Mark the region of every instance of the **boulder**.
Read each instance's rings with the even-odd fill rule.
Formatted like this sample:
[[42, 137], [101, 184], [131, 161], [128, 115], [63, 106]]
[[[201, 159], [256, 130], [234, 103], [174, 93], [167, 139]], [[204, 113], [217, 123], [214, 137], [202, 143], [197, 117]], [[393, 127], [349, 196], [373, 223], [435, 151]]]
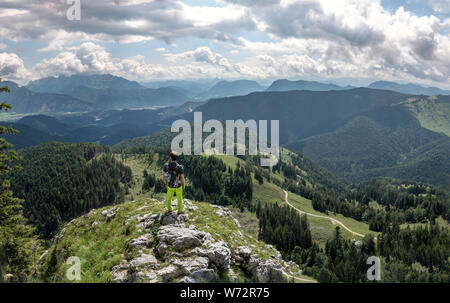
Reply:
[[210, 261], [216, 265], [218, 269], [228, 269], [230, 266], [230, 262], [231, 252], [226, 243], [222, 241], [218, 241], [220, 242], [216, 242], [209, 245], [207, 251], [206, 250], [206, 255]]
[[286, 282], [286, 278], [284, 275], [283, 268], [280, 264], [273, 261], [269, 259], [264, 262], [260, 262], [258, 266], [253, 269], [252, 273], [256, 278], [258, 282], [265, 283], [282, 283]]
[[239, 246], [235, 251], [235, 255], [241, 258], [241, 259], [245, 259], [251, 256], [252, 251], [249, 247], [245, 246]]
[[230, 216], [231, 216], [231, 211], [227, 208], [222, 206], [211, 204], [211, 206], [218, 209], [216, 212], [216, 213], [219, 217]]
[[142, 255], [132, 260], [129, 265], [129, 268], [131, 272], [135, 272], [142, 268], [146, 268], [157, 269], [159, 265], [158, 261], [153, 254], [142, 254]]
[[191, 274], [191, 278], [193, 279], [195, 283], [213, 283], [217, 282], [216, 279], [216, 277], [213, 270], [211, 269], [203, 269], [196, 271]]
[[109, 209], [102, 211], [101, 216], [102, 214], [105, 218], [106, 216], [106, 220], [109, 221], [116, 216], [117, 212], [116, 213], [116, 208], [112, 208], [110, 209]]
[[[89, 218], [95, 214], [96, 213], [96, 209], [92, 209], [89, 213], [84, 215], [83, 218], [85, 220]], [[71, 222], [75, 220], [73, 220], [69, 223], [73, 223]]]
[[151, 234], [145, 234], [137, 238], [133, 239], [128, 243], [128, 247], [131, 248], [147, 248], [151, 246], [153, 241], [153, 238]]
[[154, 226], [155, 222], [160, 222], [162, 217], [162, 215], [160, 214], [154, 214], [144, 219], [144, 220], [140, 225], [142, 224], [143, 228], [147, 230], [151, 229]]
[[179, 283], [194, 283], [196, 282], [193, 278], [185, 276], [181, 278], [178, 282]]
[[168, 266], [163, 268], [157, 271], [156, 274], [161, 280], [163, 282], [167, 282], [171, 281], [171, 280], [181, 276], [182, 275], [182, 271], [176, 266], [174, 265], [170, 265]]
[[185, 275], [189, 275], [194, 272], [197, 271], [208, 268], [209, 262], [208, 258], [202, 257], [196, 257], [198, 258], [183, 260], [175, 260], [172, 264], [177, 266], [182, 272]]
[[123, 269], [122, 268], [120, 265], [116, 265], [111, 269], [111, 273], [113, 276], [112, 282], [117, 283], [122, 283], [126, 282], [128, 275], [128, 271]]
[[247, 270], [247, 271], [251, 273], [260, 265], [261, 261], [260, 258], [259, 260], [256, 256], [250, 256], [246, 261], [246, 262], [242, 264], [242, 267]]
[[[157, 238], [159, 243], [156, 249], [159, 253], [161, 249], [160, 245], [161, 246], [172, 246], [175, 251], [180, 251], [198, 246], [200, 246], [211, 239], [211, 235], [207, 233], [193, 229], [182, 227], [175, 225], [167, 225], [160, 228], [157, 234]], [[163, 254], [159, 256], [163, 256]]]
[[170, 214], [162, 217], [162, 219], [161, 223], [163, 226], [166, 225], [176, 225], [183, 226], [184, 224], [188, 219], [188, 215], [186, 214]]

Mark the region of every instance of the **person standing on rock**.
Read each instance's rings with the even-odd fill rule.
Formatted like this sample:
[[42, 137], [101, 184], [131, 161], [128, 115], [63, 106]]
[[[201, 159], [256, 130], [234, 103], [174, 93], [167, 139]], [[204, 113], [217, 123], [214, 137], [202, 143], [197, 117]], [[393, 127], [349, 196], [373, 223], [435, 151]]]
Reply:
[[179, 214], [183, 212], [183, 199], [182, 195], [185, 184], [184, 173], [184, 167], [177, 162], [178, 155], [173, 150], [170, 154], [170, 161], [164, 165], [163, 172], [163, 178], [165, 185], [167, 188], [167, 193], [166, 204], [168, 212], [172, 212], [172, 201], [173, 195], [175, 192], [178, 201], [177, 208]]

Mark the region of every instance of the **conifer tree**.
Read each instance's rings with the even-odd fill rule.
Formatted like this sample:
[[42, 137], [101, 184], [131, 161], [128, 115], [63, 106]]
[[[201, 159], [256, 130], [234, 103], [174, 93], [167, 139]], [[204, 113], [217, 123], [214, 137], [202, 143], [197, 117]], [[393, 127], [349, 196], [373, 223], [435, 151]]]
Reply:
[[[13, 197], [8, 177], [8, 173], [19, 168], [12, 164], [13, 161], [18, 159], [18, 155], [11, 144], [7, 142], [5, 138], [1, 136], [0, 141], [0, 281], [25, 281], [32, 272], [36, 254], [40, 252], [40, 244], [33, 235], [34, 229], [26, 224], [26, 220], [22, 215], [22, 210], [21, 201], [17, 198]], [[0, 135], [16, 133], [17, 131], [10, 127], [0, 126]], [[11, 109], [11, 105], [4, 102], [0, 103], [0, 111]], [[9, 92], [8, 87], [0, 87], [0, 92]]]

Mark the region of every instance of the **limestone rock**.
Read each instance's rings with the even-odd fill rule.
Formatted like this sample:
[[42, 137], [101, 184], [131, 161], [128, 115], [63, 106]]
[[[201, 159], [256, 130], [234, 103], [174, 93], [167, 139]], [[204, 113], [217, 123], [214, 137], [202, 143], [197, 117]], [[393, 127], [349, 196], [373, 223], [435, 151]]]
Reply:
[[122, 283], [126, 281], [128, 276], [128, 272], [127, 270], [123, 270], [120, 265], [117, 265], [112, 268], [111, 273], [113, 276], [112, 282], [117, 283]]
[[161, 220], [162, 215], [160, 214], [155, 214], [143, 219], [145, 220], [141, 223], [144, 229], [148, 230], [152, 228], [154, 226], [155, 222], [160, 222]]
[[237, 248], [235, 252], [236, 255], [244, 259], [250, 256], [252, 252], [252, 251], [249, 247], [245, 246], [241, 246]]
[[260, 263], [254, 270], [253, 274], [257, 279], [258, 281], [263, 283], [267, 282], [274, 283], [281, 283], [286, 282], [286, 279], [284, 275], [283, 268], [279, 263], [274, 262], [274, 261], [269, 259], [269, 260]]
[[207, 268], [209, 264], [209, 260], [207, 258], [203, 257], [196, 257], [198, 258], [183, 260], [175, 260], [172, 264], [177, 266], [181, 271], [184, 275], [189, 275], [194, 272], [205, 269]]
[[101, 215], [107, 218], [105, 219], [108, 221], [109, 221], [116, 216], [117, 213], [116, 208], [112, 208], [110, 209], [109, 209], [102, 211]]
[[226, 243], [222, 241], [221, 241], [214, 243], [210, 244], [206, 253], [206, 255], [210, 261], [216, 265], [218, 269], [228, 269], [230, 266], [230, 262], [231, 252]]
[[216, 279], [216, 277], [213, 270], [211, 269], [202, 269], [192, 273], [191, 278], [197, 283], [213, 283], [217, 282]]
[[159, 265], [158, 261], [153, 254], [142, 254], [142, 255], [136, 258], [130, 262], [129, 268], [131, 272], [135, 272], [139, 270], [137, 269], [144, 268], [148, 268], [157, 269]]
[[168, 266], [163, 268], [156, 272], [156, 275], [160, 278], [162, 282], [167, 282], [171, 280], [181, 276], [182, 274], [181, 270], [176, 266], [174, 265], [170, 265]]
[[188, 215], [186, 214], [179, 214], [181, 215], [175, 214], [168, 214], [170, 215], [163, 216], [162, 219], [161, 224], [164, 225], [178, 225], [182, 226], [188, 219]]
[[172, 246], [175, 251], [181, 251], [198, 246], [200, 246], [211, 238], [210, 234], [200, 231], [188, 228], [178, 226], [174, 225], [167, 225], [161, 227], [158, 232], [157, 237], [160, 244], [158, 244], [157, 251], [160, 252], [160, 248], [159, 246], [163, 245]]
[[150, 247], [153, 241], [153, 238], [151, 234], [145, 234], [137, 238], [133, 239], [128, 243], [128, 247], [133, 248], [146, 248]]

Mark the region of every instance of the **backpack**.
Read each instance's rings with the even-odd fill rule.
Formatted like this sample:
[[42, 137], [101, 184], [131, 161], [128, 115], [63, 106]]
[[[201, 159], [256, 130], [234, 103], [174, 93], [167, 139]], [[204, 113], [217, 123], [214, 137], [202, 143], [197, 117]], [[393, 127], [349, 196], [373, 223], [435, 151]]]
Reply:
[[169, 187], [174, 188], [179, 187], [179, 173], [178, 175], [179, 167], [180, 166], [178, 163], [174, 162], [170, 162], [168, 165], [168, 170], [166, 174], [166, 176], [168, 183]]

